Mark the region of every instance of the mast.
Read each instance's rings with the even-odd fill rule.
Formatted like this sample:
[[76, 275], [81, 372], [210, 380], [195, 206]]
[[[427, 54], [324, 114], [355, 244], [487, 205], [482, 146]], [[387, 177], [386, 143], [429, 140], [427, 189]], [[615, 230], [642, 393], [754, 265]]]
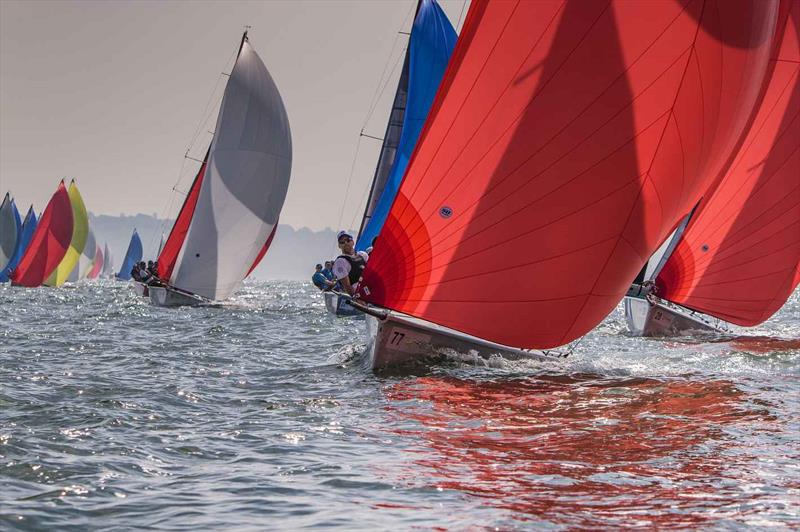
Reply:
[[[377, 162], [364, 211], [357, 235], [359, 239], [366, 225], [370, 219], [377, 202], [384, 189], [385, 184], [393, 165], [402, 132], [407, 100], [409, 76], [409, 64], [411, 33], [413, 33], [413, 23], [417, 17], [423, 0], [417, 0], [414, 16], [412, 20], [412, 30], [409, 34], [409, 41], [406, 47], [403, 65], [396, 89], [395, 95], [384, 135], [380, 154]], [[372, 244], [367, 242], [367, 246]]]

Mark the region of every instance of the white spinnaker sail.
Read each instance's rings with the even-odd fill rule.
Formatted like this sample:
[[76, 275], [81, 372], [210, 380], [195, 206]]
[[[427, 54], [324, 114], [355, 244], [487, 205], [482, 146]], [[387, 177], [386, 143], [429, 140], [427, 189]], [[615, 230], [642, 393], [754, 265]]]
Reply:
[[169, 283], [176, 287], [213, 300], [225, 299], [239, 286], [277, 223], [287, 190], [291, 168], [291, 137], [287, 114], [277, 87], [263, 63], [245, 38], [226, 87], [209, 154], [207, 171], [203, 181], [194, 215]]

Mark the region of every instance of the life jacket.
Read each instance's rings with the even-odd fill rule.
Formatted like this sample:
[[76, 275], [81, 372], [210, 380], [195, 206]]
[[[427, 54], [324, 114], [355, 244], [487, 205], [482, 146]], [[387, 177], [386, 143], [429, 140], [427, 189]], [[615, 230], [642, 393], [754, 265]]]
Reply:
[[349, 263], [351, 268], [348, 276], [351, 286], [356, 284], [359, 281], [366, 266], [366, 261], [361, 255], [357, 254], [354, 256], [341, 255], [337, 258], [343, 258]]

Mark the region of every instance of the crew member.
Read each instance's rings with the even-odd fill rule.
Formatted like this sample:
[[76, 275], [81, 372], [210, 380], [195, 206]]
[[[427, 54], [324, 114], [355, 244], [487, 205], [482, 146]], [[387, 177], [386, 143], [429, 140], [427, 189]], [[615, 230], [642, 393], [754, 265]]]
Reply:
[[354, 248], [354, 241], [352, 235], [345, 231], [340, 231], [337, 236], [337, 240], [339, 248], [342, 253], [334, 262], [333, 267], [333, 272], [335, 276], [339, 281], [343, 290], [352, 296], [356, 295], [356, 290], [369, 257], [367, 253], [363, 252], [356, 252]]

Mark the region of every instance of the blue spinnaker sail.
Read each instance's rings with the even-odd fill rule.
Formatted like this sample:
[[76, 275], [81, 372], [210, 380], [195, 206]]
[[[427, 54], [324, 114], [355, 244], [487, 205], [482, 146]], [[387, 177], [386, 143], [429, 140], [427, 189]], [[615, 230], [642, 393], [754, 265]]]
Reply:
[[445, 14], [435, 0], [422, 0], [411, 32], [408, 55], [409, 74], [407, 99], [403, 121], [402, 132], [390, 173], [379, 199], [372, 212], [365, 213], [365, 222], [359, 236], [356, 248], [361, 251], [368, 248], [380, 231], [397, 194], [408, 164], [446, 68], [457, 38], [456, 32]]
[[137, 231], [134, 230], [124, 259], [120, 270], [116, 275], [117, 278], [123, 280], [130, 280], [132, 267], [137, 263], [141, 261], [143, 254], [143, 250], [142, 243]]
[[8, 273], [13, 268], [12, 263], [18, 255], [20, 240], [21, 220], [15, 202], [7, 193], [2, 205], [0, 215], [0, 246], [2, 246], [2, 250], [0, 250], [0, 281], [8, 281]]
[[38, 223], [36, 215], [32, 205], [31, 204], [25, 218], [20, 227], [16, 250], [14, 255], [7, 265], [0, 274], [0, 282], [8, 282], [10, 273], [15, 269], [28, 246]]

